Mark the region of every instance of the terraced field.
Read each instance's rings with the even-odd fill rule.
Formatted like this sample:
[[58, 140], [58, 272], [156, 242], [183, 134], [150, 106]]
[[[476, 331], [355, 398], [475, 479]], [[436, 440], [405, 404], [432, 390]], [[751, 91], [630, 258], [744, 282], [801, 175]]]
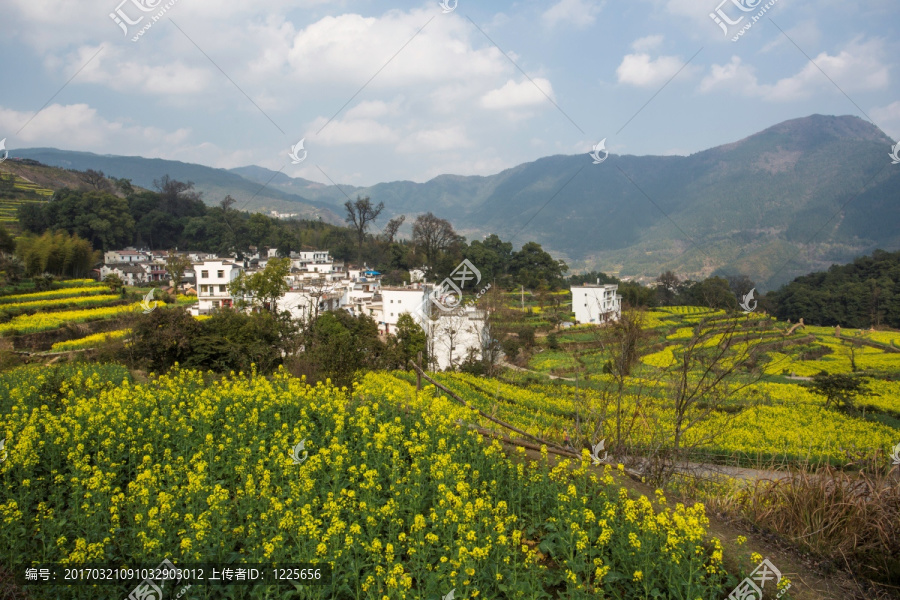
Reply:
[[21, 229], [18, 223], [17, 212], [20, 207], [27, 204], [47, 202], [52, 196], [54, 191], [37, 185], [11, 173], [0, 173], [0, 224], [12, 233], [19, 233]]
[[[0, 337], [11, 339], [13, 347], [31, 350], [56, 351], [92, 348], [108, 340], [122, 337], [119, 333], [99, 330], [108, 328], [105, 323], [144, 309], [142, 303], [134, 300], [135, 295], [125, 299], [120, 293], [112, 293], [108, 285], [88, 279], [53, 282], [54, 289], [36, 292], [32, 284], [28, 282], [0, 290]], [[196, 298], [179, 296], [175, 301], [180, 305], [192, 304]], [[30, 334], [41, 334], [40, 338], [31, 343]], [[164, 308], [166, 303], [158, 302], [157, 307]]]
[[[800, 464], [807, 461], [844, 465], [862, 457], [882, 461], [900, 440], [900, 354], [890, 344], [900, 342], [900, 332], [842, 330], [839, 335], [834, 328], [802, 327], [787, 335], [788, 325], [762, 315], [725, 318], [724, 313], [691, 307], [675, 307], [647, 313], [647, 335], [639, 362], [625, 384], [622, 411], [638, 425], [630, 429], [625, 443], [634, 450], [673, 443], [672, 385], [677, 385], [677, 370], [687, 346], [713, 350], [723, 343], [723, 331], [735, 326], [728, 352], [748, 359], [757, 369], [738, 369], [734, 385], [740, 387], [721, 408], [708, 413], [702, 403], [695, 412], [704, 419], [682, 439], [697, 460], [747, 465], [769, 462]], [[603, 374], [611, 355], [604, 347], [599, 329], [580, 328], [558, 334], [559, 349], [543, 348], [529, 360], [530, 370], [578, 380], [577, 389], [571, 381], [555, 381], [536, 386], [536, 376], [511, 372], [502, 377], [507, 384], [489, 387], [493, 394], [479, 391], [475, 382], [463, 375], [439, 375], [441, 382], [487, 413], [494, 409], [501, 418], [531, 433], [559, 441], [576, 430], [576, 410], [581, 410], [580, 420], [596, 424], [583, 441], [590, 443], [614, 439], [610, 402], [615, 396], [612, 376]], [[865, 414], [847, 414], [825, 408], [825, 398], [813, 392], [803, 379], [819, 373], [866, 375], [870, 388], [855, 400]], [[565, 407], [566, 418], [557, 411], [547, 418], [548, 407]], [[695, 370], [690, 374], [689, 383], [703, 376]]]

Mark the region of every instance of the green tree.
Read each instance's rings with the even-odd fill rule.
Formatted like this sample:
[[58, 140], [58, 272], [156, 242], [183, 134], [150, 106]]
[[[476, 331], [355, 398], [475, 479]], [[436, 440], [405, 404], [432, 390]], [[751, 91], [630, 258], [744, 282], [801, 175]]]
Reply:
[[869, 393], [870, 389], [866, 385], [866, 379], [861, 377], [847, 374], [829, 374], [822, 372], [814, 376], [810, 386], [812, 390], [826, 398], [825, 408], [829, 408], [833, 406], [845, 411], [852, 411], [855, 407], [855, 400], [858, 395]]
[[659, 304], [663, 306], [670, 306], [676, 303], [679, 285], [681, 282], [678, 276], [672, 270], [668, 270], [660, 274], [656, 281], [656, 290]]
[[427, 336], [425, 332], [408, 313], [403, 313], [398, 317], [396, 337], [399, 343], [400, 350], [404, 368], [409, 368], [409, 363], [417, 360], [418, 353], [422, 351], [423, 357], [423, 364], [427, 364], [428, 359], [427, 354]]
[[312, 363], [307, 367], [319, 378], [329, 378], [338, 386], [352, 387], [354, 374], [360, 369], [373, 369], [379, 367], [385, 347], [379, 338], [377, 324], [369, 317], [365, 315], [355, 317], [344, 311], [325, 312], [317, 318], [304, 342], [306, 350], [302, 359]]
[[212, 369], [220, 372], [235, 371], [249, 371], [254, 365], [260, 373], [270, 373], [283, 363], [284, 357], [293, 355], [297, 346], [297, 325], [286, 315], [275, 315], [268, 311], [247, 314], [231, 309], [216, 311], [209, 319], [202, 322], [200, 332], [192, 342], [192, 350], [184, 365], [189, 368]]
[[233, 281], [229, 285], [229, 293], [238, 300], [239, 308], [249, 305], [277, 313], [277, 301], [291, 288], [286, 278], [290, 273], [291, 263], [289, 258], [273, 258], [268, 260], [265, 268], [261, 271], [250, 273], [243, 272]]
[[598, 284], [619, 284], [620, 280], [615, 277], [611, 276], [599, 271], [592, 271], [584, 274], [574, 274], [568, 277], [568, 283], [571, 285]]
[[173, 281], [174, 286], [177, 291], [184, 277], [185, 271], [190, 270], [193, 265], [188, 255], [180, 255], [171, 249], [166, 258], [166, 270]]
[[634, 308], [643, 307], [653, 307], [657, 305], [657, 295], [654, 289], [642, 285], [636, 282], [622, 282], [618, 284], [618, 292], [622, 297], [623, 305]]
[[563, 275], [568, 270], [568, 266], [562, 261], [556, 260], [539, 245], [535, 242], [528, 242], [517, 252], [512, 257], [510, 265], [510, 271], [516, 283], [531, 289], [535, 289], [543, 285], [551, 289], [557, 289], [564, 284]]
[[51, 290], [53, 288], [54, 278], [52, 274], [48, 273], [43, 273], [43, 274], [34, 276], [33, 279], [34, 286], [34, 290], [38, 292]]
[[0, 254], [11, 254], [15, 252], [16, 244], [14, 239], [2, 225], [0, 225]]
[[187, 364], [194, 352], [193, 345], [202, 328], [202, 324], [181, 308], [154, 310], [145, 315], [138, 314], [131, 325], [131, 343], [126, 346], [132, 364], [145, 366], [149, 369], [158, 372], [167, 370], [176, 363]]
[[106, 275], [103, 279], [103, 283], [107, 284], [113, 292], [117, 292], [124, 287], [124, 283], [120, 277], [113, 273], [111, 273]]
[[95, 191], [85, 192], [65, 189], [57, 192], [46, 208], [48, 227], [52, 229], [64, 229], [89, 241], [94, 247], [106, 250], [126, 245], [131, 242], [135, 229], [134, 220], [129, 211], [127, 201], [107, 192]]
[[251, 244], [259, 248], [266, 244], [272, 231], [273, 227], [271, 219], [260, 213], [252, 213], [248, 219], [249, 240]]
[[474, 265], [478, 268], [484, 280], [491, 281], [496, 281], [506, 273], [512, 258], [512, 243], [502, 242], [498, 236], [492, 234], [483, 241], [475, 240], [465, 249], [463, 255]]
[[688, 292], [693, 304], [699, 306], [704, 306], [709, 308], [731, 310], [736, 310], [738, 306], [737, 299], [733, 293], [728, 280], [721, 277], [710, 277], [691, 286]]
[[24, 265], [26, 275], [34, 276], [45, 272], [60, 276], [71, 277], [82, 277], [88, 274], [98, 259], [90, 243], [76, 235], [70, 235], [63, 231], [52, 233], [48, 231], [40, 236], [29, 234], [21, 236], [17, 239], [16, 254]]

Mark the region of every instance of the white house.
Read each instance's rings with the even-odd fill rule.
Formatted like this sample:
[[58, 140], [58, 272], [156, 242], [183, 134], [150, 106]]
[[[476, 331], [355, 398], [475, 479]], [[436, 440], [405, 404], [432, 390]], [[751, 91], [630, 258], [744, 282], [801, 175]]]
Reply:
[[293, 319], [305, 322], [310, 318], [327, 311], [339, 310], [346, 295], [346, 291], [342, 289], [333, 287], [328, 289], [323, 288], [316, 290], [309, 289], [305, 290], [292, 290], [287, 292], [277, 300], [277, 307], [279, 311], [287, 311]]
[[229, 284], [237, 278], [243, 270], [242, 266], [229, 259], [214, 259], [201, 262], [194, 265], [194, 271], [196, 275], [196, 287], [198, 295], [198, 303], [195, 310], [197, 314], [206, 314], [217, 308], [233, 306], [233, 300], [228, 290]]
[[385, 287], [381, 288], [381, 325], [386, 333], [396, 334], [399, 316], [405, 313], [410, 314], [416, 323], [426, 332], [428, 353], [433, 365], [438, 369], [457, 368], [472, 354], [477, 359], [481, 359], [488, 334], [485, 312], [471, 306], [461, 307], [451, 311], [442, 310], [432, 302], [432, 287], [418, 285], [409, 288]]
[[424, 313], [419, 310], [426, 300], [427, 290], [422, 288], [381, 287], [381, 294], [382, 314], [380, 326], [385, 333], [395, 334], [398, 320], [401, 314], [409, 313], [418, 324], [424, 328], [425, 324], [423, 319]]
[[104, 264], [100, 269], [100, 276], [101, 280], [111, 274], [117, 275], [126, 285], [134, 286], [148, 282], [148, 274], [141, 264], [123, 262], [125, 263], [118, 263]]
[[605, 323], [611, 320], [618, 320], [621, 315], [621, 295], [617, 295], [617, 285], [602, 285], [598, 283], [571, 287], [573, 310], [575, 314], [576, 323], [581, 324], [594, 323], [598, 324]]
[[104, 264], [123, 263], [137, 263], [150, 261], [151, 257], [147, 253], [133, 249], [127, 249], [123, 250], [118, 250], [106, 251], [104, 254]]
[[479, 361], [482, 357], [482, 351], [487, 341], [486, 314], [482, 311], [470, 306], [451, 311], [433, 311], [431, 315], [438, 317], [431, 321], [427, 330], [428, 348], [432, 363], [441, 370], [458, 368], [470, 355]]

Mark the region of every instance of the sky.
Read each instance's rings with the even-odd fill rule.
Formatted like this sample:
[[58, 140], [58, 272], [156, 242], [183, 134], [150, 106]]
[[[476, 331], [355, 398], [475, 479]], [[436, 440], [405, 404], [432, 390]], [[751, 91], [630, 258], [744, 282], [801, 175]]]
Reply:
[[229, 169], [252, 164], [319, 182], [365, 186], [398, 179], [424, 182], [440, 174], [489, 175], [548, 155], [589, 153], [602, 139], [611, 154], [685, 155], [738, 140], [783, 121], [815, 114], [855, 115], [874, 123], [895, 141], [900, 137], [900, 86], [898, 80], [900, 5], [896, 0], [868, 0], [861, 4], [828, 0], [542, 0], [477, 2], [462, 0], [416, 2], [289, 0], [3, 0], [0, 40], [0, 134], [8, 149], [41, 147], [176, 160]]

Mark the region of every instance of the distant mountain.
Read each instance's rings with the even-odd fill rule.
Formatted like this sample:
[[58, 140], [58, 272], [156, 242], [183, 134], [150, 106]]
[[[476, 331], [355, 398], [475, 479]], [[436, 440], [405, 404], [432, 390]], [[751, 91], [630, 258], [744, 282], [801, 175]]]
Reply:
[[297, 212], [286, 207], [301, 205], [303, 211], [321, 211], [333, 222], [340, 222], [346, 198], [365, 194], [387, 206], [379, 224], [398, 214], [413, 216], [429, 211], [448, 219], [471, 240], [493, 232], [517, 245], [533, 239], [577, 270], [598, 269], [624, 278], [652, 278], [667, 269], [695, 279], [715, 274], [745, 274], [754, 279], [761, 291], [775, 288], [801, 274], [843, 263], [877, 248], [900, 250], [900, 167], [892, 167], [887, 155], [893, 142], [873, 125], [856, 117], [815, 115], [781, 123], [747, 138], [688, 156], [650, 156], [612, 155], [602, 164], [594, 165], [588, 155], [546, 157], [490, 176], [442, 175], [424, 183], [401, 181], [365, 187], [325, 185], [254, 166], [223, 170], [171, 161], [102, 156], [43, 149], [15, 152], [53, 165], [68, 160], [74, 169], [96, 168], [146, 187], [165, 173], [177, 179], [190, 180], [214, 203], [229, 193], [241, 203], [266, 184], [259, 196], [248, 208]]
[[246, 206], [245, 210], [268, 212], [273, 210], [285, 213], [298, 213], [301, 217], [314, 218], [321, 216], [323, 221], [341, 225], [344, 221], [334, 213], [331, 205], [309, 200], [301, 196], [261, 185], [227, 170], [170, 160], [104, 155], [82, 152], [65, 151], [48, 148], [19, 149], [9, 154], [17, 157], [34, 159], [46, 165], [82, 171], [88, 169], [103, 171], [108, 176], [131, 179], [134, 185], [153, 190], [153, 181], [167, 175], [180, 181], [193, 181], [196, 190], [202, 192], [206, 204], [217, 204], [228, 194], [236, 200], [236, 207]]

